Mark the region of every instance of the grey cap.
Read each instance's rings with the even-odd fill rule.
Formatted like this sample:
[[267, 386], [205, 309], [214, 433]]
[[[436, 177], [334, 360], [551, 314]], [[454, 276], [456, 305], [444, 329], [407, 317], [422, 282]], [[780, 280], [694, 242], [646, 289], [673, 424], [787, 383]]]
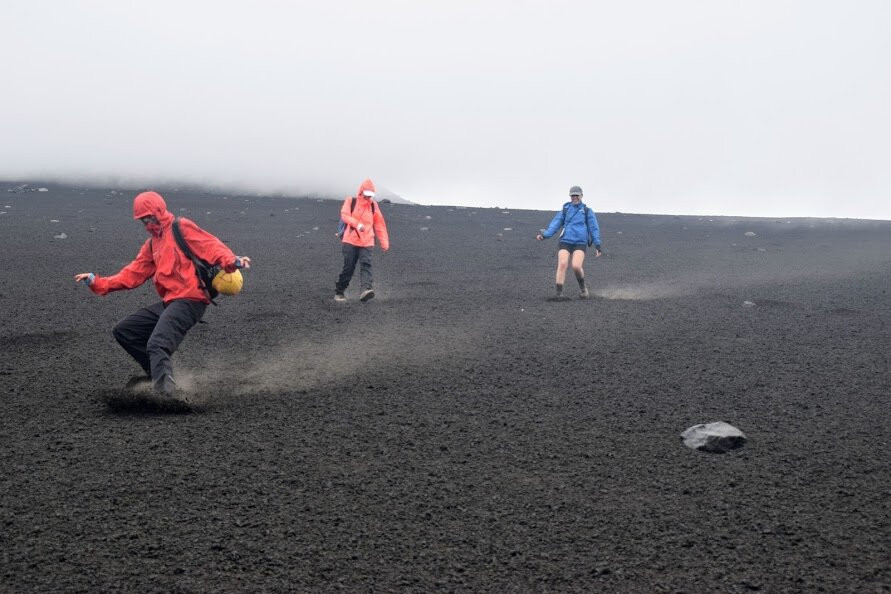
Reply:
[[572, 186], [570, 189], [569, 194], [570, 196], [577, 195], [583, 195], [583, 192], [580, 186]]

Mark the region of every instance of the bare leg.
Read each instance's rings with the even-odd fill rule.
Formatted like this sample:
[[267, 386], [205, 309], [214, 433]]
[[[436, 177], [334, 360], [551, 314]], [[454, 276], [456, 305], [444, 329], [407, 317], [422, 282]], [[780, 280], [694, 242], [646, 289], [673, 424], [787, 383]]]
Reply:
[[556, 272], [556, 284], [561, 287], [564, 283], [569, 261], [569, 251], [561, 248], [558, 252], [558, 260]]
[[583, 267], [585, 256], [585, 252], [581, 250], [575, 250], [572, 255], [572, 268], [575, 275], [581, 286], [584, 282], [584, 271]]
[[579, 286], [580, 297], [585, 298], [589, 296], [585, 283], [585, 275], [583, 267], [585, 256], [585, 252], [581, 250], [576, 250], [572, 255], [572, 268]]

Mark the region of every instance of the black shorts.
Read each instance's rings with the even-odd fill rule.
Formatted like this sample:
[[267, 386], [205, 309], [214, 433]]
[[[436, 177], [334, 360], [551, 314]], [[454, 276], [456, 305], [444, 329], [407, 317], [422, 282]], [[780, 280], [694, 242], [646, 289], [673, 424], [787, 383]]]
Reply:
[[558, 246], [558, 250], [567, 250], [571, 254], [575, 251], [579, 251], [586, 252], [586, 244], [571, 244], [563, 242], [560, 242]]

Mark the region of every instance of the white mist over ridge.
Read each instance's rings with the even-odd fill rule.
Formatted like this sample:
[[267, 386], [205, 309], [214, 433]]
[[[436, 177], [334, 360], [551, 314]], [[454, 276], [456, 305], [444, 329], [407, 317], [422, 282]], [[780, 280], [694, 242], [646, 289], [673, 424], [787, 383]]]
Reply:
[[701, 2], [553, 2], [459, 1], [435, 7], [423, 3], [338, 1], [322, 4], [265, 2], [250, 7], [233, 1], [133, 5], [104, 0], [85, 3], [10, 1], [4, 7], [3, 61], [0, 100], [0, 179], [75, 179], [170, 180], [263, 193], [351, 195], [366, 176], [414, 203], [557, 210], [571, 185], [581, 185], [595, 210], [675, 214], [891, 218], [891, 115], [886, 108], [891, 98], [891, 42], [883, 26], [891, 16], [891, 5], [881, 1]]

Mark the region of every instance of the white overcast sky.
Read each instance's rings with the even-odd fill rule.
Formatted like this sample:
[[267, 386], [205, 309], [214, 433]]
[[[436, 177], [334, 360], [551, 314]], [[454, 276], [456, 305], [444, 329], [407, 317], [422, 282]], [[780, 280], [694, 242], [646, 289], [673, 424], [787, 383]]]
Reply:
[[582, 185], [586, 201], [599, 211], [772, 216], [829, 216], [891, 219], [891, 1], [817, 0], [444, 1], [373, 0], [359, 1], [78, 1], [0, 0], [0, 178], [70, 177], [99, 179], [113, 176], [150, 185], [171, 179], [238, 186], [255, 191], [352, 193], [365, 176], [418, 203], [559, 209], [571, 185]]

